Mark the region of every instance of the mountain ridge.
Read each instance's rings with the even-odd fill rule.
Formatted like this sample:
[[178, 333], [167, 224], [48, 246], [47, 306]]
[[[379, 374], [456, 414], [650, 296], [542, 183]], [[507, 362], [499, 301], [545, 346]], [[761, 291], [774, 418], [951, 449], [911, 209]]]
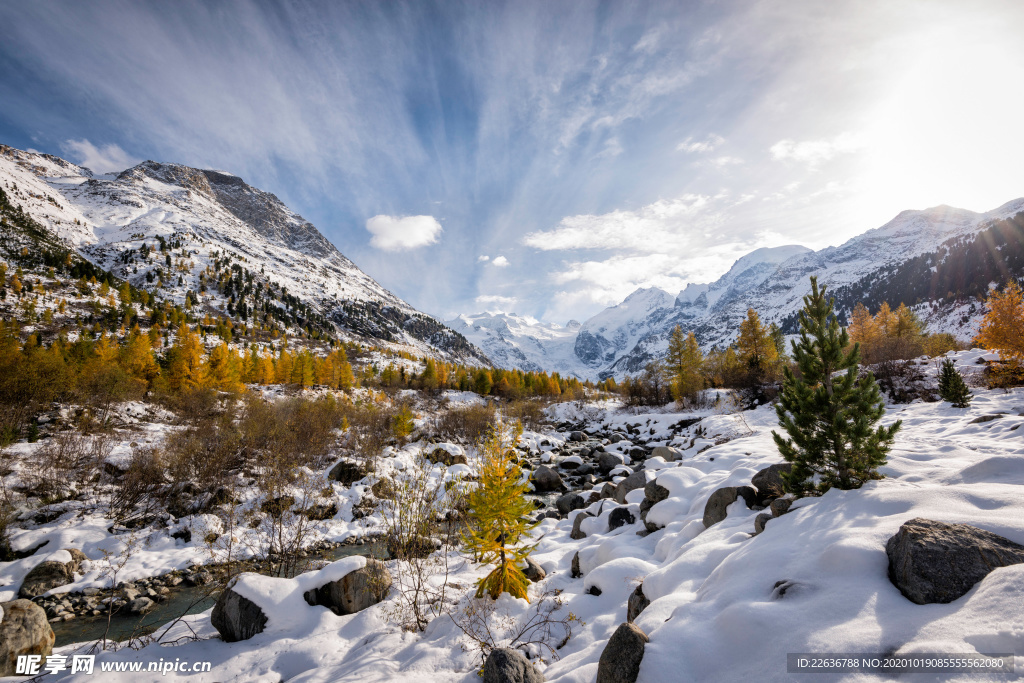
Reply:
[[[160, 296], [176, 303], [198, 303], [201, 310], [231, 316], [241, 311], [243, 321], [258, 317], [265, 322], [345, 339], [372, 341], [409, 351], [472, 364], [491, 365], [485, 354], [439, 321], [413, 308], [358, 268], [313, 226], [272, 194], [254, 187], [230, 173], [148, 160], [116, 174], [98, 174], [60, 158], [0, 145], [0, 181], [12, 199], [89, 261], [140, 288], [159, 291]], [[222, 266], [235, 271], [228, 284], [223, 283]]]

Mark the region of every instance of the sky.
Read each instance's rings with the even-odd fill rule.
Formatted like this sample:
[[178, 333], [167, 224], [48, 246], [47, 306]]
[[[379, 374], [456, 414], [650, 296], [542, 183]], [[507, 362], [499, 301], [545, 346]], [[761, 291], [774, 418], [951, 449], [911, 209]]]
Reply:
[[347, 256], [386, 287], [416, 307], [443, 319], [484, 310], [514, 312], [550, 322], [582, 321], [641, 287], [657, 286], [675, 295], [688, 283], [713, 281], [752, 249], [793, 244], [822, 249], [885, 223], [901, 211], [945, 204], [982, 212], [1024, 195], [1024, 125], [1020, 124], [1024, 103], [1024, 4], [1015, 0], [836, 0], [603, 2], [556, 0], [501, 2], [30, 2], [0, 0], [0, 143], [55, 154], [104, 173], [148, 159], [228, 171], [275, 195], [314, 224]]

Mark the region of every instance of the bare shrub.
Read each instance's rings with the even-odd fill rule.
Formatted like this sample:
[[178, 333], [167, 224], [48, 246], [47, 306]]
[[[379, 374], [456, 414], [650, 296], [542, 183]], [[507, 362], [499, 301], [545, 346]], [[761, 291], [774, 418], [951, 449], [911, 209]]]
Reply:
[[135, 448], [127, 469], [115, 484], [110, 500], [110, 513], [112, 518], [122, 524], [134, 517], [146, 518], [155, 512], [159, 506], [166, 483], [163, 464], [159, 452], [151, 448]]
[[449, 441], [467, 444], [476, 443], [484, 437], [495, 423], [497, 414], [493, 405], [489, 403], [485, 405], [472, 405], [456, 408], [449, 408], [436, 421], [434, 431], [441, 438]]
[[573, 613], [561, 614], [566, 602], [557, 592], [549, 591], [540, 596], [525, 615], [519, 616], [512, 613], [509, 603], [500, 603], [487, 597], [477, 598], [469, 595], [460, 608], [451, 611], [450, 616], [453, 622], [472, 642], [474, 647], [479, 649], [482, 665], [492, 649], [504, 647], [524, 651], [529, 658], [558, 659], [558, 651], [572, 638], [573, 630], [586, 624]]
[[443, 476], [434, 475], [429, 465], [422, 460], [404, 472], [395, 472], [389, 477], [393, 498], [382, 500], [377, 507], [384, 518], [386, 546], [393, 560], [392, 571], [396, 597], [388, 616], [408, 630], [423, 631], [431, 619], [448, 610], [447, 599], [450, 552], [457, 544], [459, 536], [458, 515], [466, 492], [460, 479], [445, 481]]
[[356, 407], [349, 412], [350, 429], [354, 442], [354, 446], [367, 471], [374, 473], [377, 469], [377, 464], [383, 449], [394, 437], [392, 430], [392, 424], [396, 413], [396, 409], [386, 404], [379, 404], [375, 403]]
[[517, 421], [522, 424], [524, 428], [534, 431], [540, 430], [545, 425], [545, 410], [549, 404], [545, 401], [536, 399], [524, 399], [511, 401], [504, 409], [504, 416], [511, 422]]
[[308, 510], [322, 503], [324, 491], [329, 490], [324, 476], [305, 467], [296, 467], [285, 454], [271, 455], [260, 462], [256, 484], [258, 494], [254, 499], [255, 507], [263, 513], [255, 520], [254, 533], [243, 535], [244, 540], [253, 556], [265, 562], [269, 574], [277, 576], [293, 576], [306, 566], [303, 549], [323, 537], [323, 522], [308, 514]]
[[79, 490], [92, 483], [113, 447], [113, 441], [109, 435], [101, 434], [91, 437], [75, 432], [62, 432], [45, 441], [33, 456], [33, 467], [28, 477], [31, 488], [45, 499], [62, 499], [73, 495]]
[[222, 415], [217, 418], [200, 420], [195, 426], [173, 433], [167, 438], [165, 446], [165, 460], [167, 472], [176, 491], [189, 486], [212, 492], [227, 483], [232, 471], [240, 468], [244, 463], [243, 445], [242, 440], [229, 415]]

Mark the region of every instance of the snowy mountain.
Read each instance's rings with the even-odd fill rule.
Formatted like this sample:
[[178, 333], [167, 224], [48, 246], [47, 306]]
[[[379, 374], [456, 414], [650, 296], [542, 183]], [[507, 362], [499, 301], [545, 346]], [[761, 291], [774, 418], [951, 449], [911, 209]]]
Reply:
[[[842, 321], [859, 301], [875, 310], [883, 302], [913, 306], [933, 331], [949, 331], [966, 340], [973, 336], [981, 309], [979, 299], [993, 282], [1003, 282], [1008, 275], [1024, 277], [1024, 199], [1017, 199], [983, 214], [946, 206], [917, 211], [904, 211], [882, 227], [870, 230], [839, 246], [815, 251], [796, 245], [759, 249], [738, 259], [727, 273], [713, 283], [691, 284], [676, 296], [655, 288], [637, 290], [619, 305], [606, 309], [583, 323], [573, 345], [574, 356], [547, 368], [593, 378], [636, 373], [667, 350], [667, 335], [677, 325], [694, 332], [704, 349], [732, 344], [748, 308], [754, 308], [766, 323], [774, 322], [789, 334], [797, 331], [796, 315], [812, 274], [829, 286]], [[496, 343], [518, 344], [514, 335], [494, 339], [487, 352], [501, 364], [516, 366], [513, 357], [504, 355]], [[553, 360], [564, 357], [561, 352], [546, 354]]]
[[445, 324], [454, 331], [461, 334], [473, 344], [482, 350], [499, 367], [517, 368], [526, 371], [540, 371], [558, 367], [569, 368], [577, 364], [573, 348], [581, 324], [572, 320], [565, 326], [540, 322], [532, 318], [498, 312], [494, 313], [487, 312], [474, 315], [461, 315]]
[[309, 329], [334, 336], [380, 342], [422, 353], [486, 364], [487, 358], [458, 334], [416, 310], [376, 282], [342, 254], [314, 226], [283, 204], [276, 196], [253, 187], [229, 173], [148, 160], [117, 175], [99, 175], [54, 156], [27, 152], [0, 145], [0, 183], [13, 202], [90, 261], [139, 287], [157, 291], [161, 297], [183, 304], [188, 298], [208, 312], [276, 322], [290, 329]]

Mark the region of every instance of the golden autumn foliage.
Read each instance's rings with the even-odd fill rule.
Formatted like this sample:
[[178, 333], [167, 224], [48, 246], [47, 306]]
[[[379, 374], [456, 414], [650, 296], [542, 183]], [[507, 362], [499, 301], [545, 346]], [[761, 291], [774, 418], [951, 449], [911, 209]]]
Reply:
[[1018, 367], [1024, 364], [1024, 293], [1016, 282], [1010, 281], [1001, 290], [991, 290], [986, 303], [986, 313], [982, 321], [975, 343], [986, 349], [998, 350], [1003, 359], [1011, 361]]
[[492, 427], [482, 446], [482, 463], [479, 475], [479, 486], [470, 492], [468, 499], [469, 514], [467, 530], [464, 539], [467, 548], [485, 563], [494, 564], [495, 568], [478, 582], [477, 597], [482, 597], [486, 593], [495, 599], [505, 592], [517, 598], [526, 598], [529, 582], [520, 568], [533, 548], [527, 541], [527, 533], [537, 525], [528, 518], [535, 508], [530, 500], [524, 495], [530, 488], [523, 478], [513, 447], [522, 429], [518, 423], [514, 426], [503, 424]]

